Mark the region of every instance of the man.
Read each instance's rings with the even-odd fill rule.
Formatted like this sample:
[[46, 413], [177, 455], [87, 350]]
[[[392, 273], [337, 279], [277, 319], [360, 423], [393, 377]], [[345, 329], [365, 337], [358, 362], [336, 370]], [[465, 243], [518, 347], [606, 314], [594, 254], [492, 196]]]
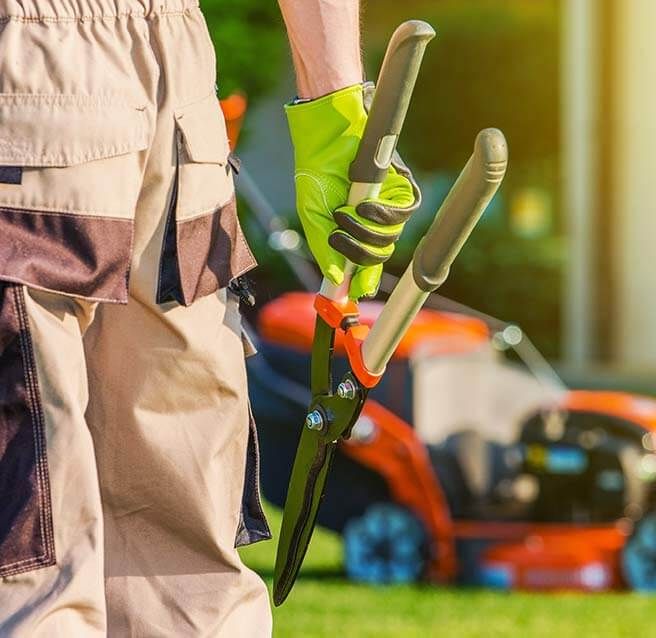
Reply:
[[[197, 0], [0, 0], [0, 577], [0, 636], [13, 638], [122, 636], [151, 637], [269, 636], [272, 628], [268, 597], [264, 583], [241, 563], [235, 546], [269, 537], [258, 496], [256, 435], [249, 414], [237, 296], [227, 287], [255, 264], [236, 218], [232, 170], [224, 122], [214, 93], [216, 60]], [[379, 199], [355, 210], [346, 206], [347, 172], [365, 123], [356, 0], [281, 0], [298, 78], [299, 103], [287, 108], [297, 161], [296, 175], [299, 211], [312, 249], [325, 275], [337, 283], [343, 276], [344, 254], [362, 265], [350, 290], [354, 297], [375, 293], [381, 266], [418, 198], [408, 178], [392, 170]]]

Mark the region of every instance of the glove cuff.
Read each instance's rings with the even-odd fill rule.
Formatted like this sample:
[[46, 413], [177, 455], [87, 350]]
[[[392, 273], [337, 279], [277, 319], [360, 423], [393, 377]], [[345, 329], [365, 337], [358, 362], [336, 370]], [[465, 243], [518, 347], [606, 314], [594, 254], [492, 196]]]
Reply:
[[311, 101], [285, 105], [285, 110], [297, 161], [311, 157], [333, 143], [337, 137], [352, 136], [358, 141], [362, 136], [367, 116], [363, 101], [363, 85], [357, 84], [326, 95]]

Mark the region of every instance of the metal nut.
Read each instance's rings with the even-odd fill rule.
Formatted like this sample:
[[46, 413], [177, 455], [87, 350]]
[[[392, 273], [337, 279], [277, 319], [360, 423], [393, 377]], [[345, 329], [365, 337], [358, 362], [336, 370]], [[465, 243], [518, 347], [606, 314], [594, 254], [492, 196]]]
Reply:
[[324, 426], [324, 420], [322, 414], [318, 410], [314, 410], [308, 414], [305, 421], [305, 425], [308, 429], [313, 430], [322, 430]]
[[347, 379], [340, 383], [337, 388], [337, 394], [339, 398], [346, 399], [350, 400], [355, 398], [357, 392], [357, 388], [351, 379]]

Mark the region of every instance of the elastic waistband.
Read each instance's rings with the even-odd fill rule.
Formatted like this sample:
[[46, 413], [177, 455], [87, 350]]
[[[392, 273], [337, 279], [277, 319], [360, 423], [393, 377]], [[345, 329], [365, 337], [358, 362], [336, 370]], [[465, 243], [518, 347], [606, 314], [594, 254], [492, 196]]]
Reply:
[[0, 0], [0, 20], [14, 19], [23, 21], [46, 22], [80, 21], [102, 19], [112, 19], [124, 17], [139, 17], [146, 18], [158, 15], [173, 14], [183, 14], [199, 7], [199, 0]]

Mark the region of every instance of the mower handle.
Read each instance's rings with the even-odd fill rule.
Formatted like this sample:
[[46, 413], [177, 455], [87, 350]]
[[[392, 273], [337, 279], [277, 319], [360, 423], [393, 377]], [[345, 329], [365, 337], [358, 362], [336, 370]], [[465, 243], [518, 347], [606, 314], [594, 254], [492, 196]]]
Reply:
[[364, 342], [362, 348], [363, 363], [370, 373], [376, 375], [382, 374], [388, 362], [409, 326], [423, 305], [429, 294], [440, 286], [446, 279], [453, 262], [497, 190], [506, 172], [508, 156], [507, 144], [502, 131], [491, 128], [481, 131], [477, 136], [472, 155], [438, 211], [428, 231], [417, 246], [412, 261], [397, 284]]

